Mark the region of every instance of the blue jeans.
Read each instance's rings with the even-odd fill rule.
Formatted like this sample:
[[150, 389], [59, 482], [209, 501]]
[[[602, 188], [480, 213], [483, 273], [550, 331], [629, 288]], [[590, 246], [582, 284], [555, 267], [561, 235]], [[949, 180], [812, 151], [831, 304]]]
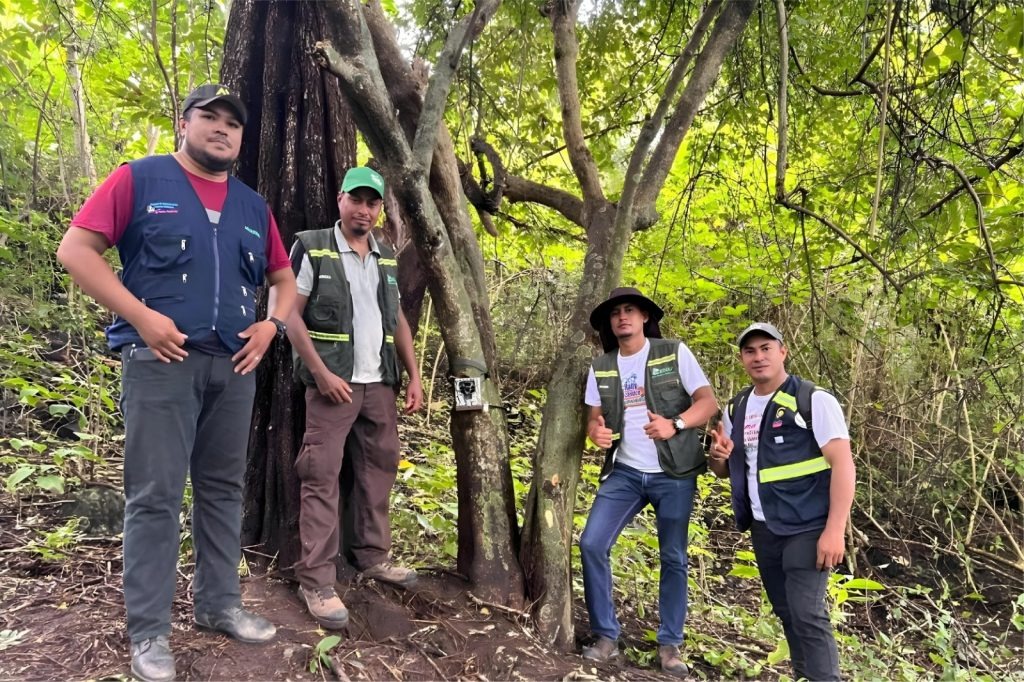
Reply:
[[751, 526], [752, 542], [763, 584], [774, 612], [780, 618], [789, 647], [795, 677], [814, 681], [841, 680], [837, 648], [825, 600], [830, 571], [816, 569], [817, 543], [822, 531], [820, 529], [791, 536], [777, 536], [764, 523], [755, 520]]
[[612, 596], [612, 574], [610, 564], [610, 551], [626, 524], [649, 503], [655, 509], [660, 555], [659, 613], [661, 621], [657, 636], [660, 645], [680, 645], [683, 640], [683, 629], [687, 611], [687, 555], [688, 529], [696, 487], [695, 478], [676, 479], [662, 473], [645, 473], [621, 464], [616, 464], [607, 479], [601, 483], [580, 541], [585, 597], [592, 633], [617, 640], [621, 629], [616, 617]]

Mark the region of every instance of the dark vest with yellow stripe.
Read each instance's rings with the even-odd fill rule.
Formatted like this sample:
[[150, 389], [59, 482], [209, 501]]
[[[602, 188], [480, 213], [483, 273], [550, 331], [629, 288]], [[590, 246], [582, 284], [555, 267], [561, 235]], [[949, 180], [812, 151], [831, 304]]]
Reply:
[[[343, 266], [335, 234], [335, 227], [325, 229], [301, 232], [296, 235], [308, 257], [313, 270], [313, 286], [303, 313], [303, 318], [315, 349], [329, 370], [346, 381], [351, 381], [354, 365], [354, 350], [353, 337], [360, 332], [353, 329], [353, 306], [349, 284]], [[396, 387], [400, 381], [400, 368], [394, 340], [399, 311], [399, 295], [397, 275], [397, 263], [393, 251], [378, 241], [380, 255], [377, 259], [379, 274], [377, 298], [382, 317], [384, 338], [380, 352], [382, 383]], [[311, 373], [297, 353], [292, 352], [296, 378], [308, 387], [315, 387], [316, 383]]]
[[[768, 402], [759, 427], [758, 460], [758, 492], [767, 527], [775, 534], [785, 536], [824, 528], [829, 512], [831, 471], [816, 442], [811, 426], [800, 415], [797, 404], [797, 395], [804, 380], [791, 374]], [[733, 509], [738, 529], [742, 531], [751, 527], [753, 518], [747, 486], [747, 462], [742, 439], [749, 389], [741, 392], [729, 402], [728, 408], [733, 427], [731, 436], [735, 446], [729, 460]]]
[[[692, 399], [683, 386], [679, 375], [678, 356], [679, 341], [652, 338], [645, 371], [645, 398], [649, 410], [670, 419], [675, 419], [692, 404]], [[607, 451], [600, 477], [602, 481], [611, 473], [625, 420], [624, 398], [618, 368], [618, 349], [596, 358], [593, 364], [605, 425], [613, 431], [613, 444]], [[655, 441], [660, 466], [665, 473], [675, 478], [693, 477], [706, 471], [706, 458], [698, 431], [692, 428], [688, 428], [665, 441]]]

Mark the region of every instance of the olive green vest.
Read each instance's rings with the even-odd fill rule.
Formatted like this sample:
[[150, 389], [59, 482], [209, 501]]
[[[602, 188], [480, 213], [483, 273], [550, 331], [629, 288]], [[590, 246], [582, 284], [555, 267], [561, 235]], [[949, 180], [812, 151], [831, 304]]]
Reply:
[[[348, 280], [345, 274], [335, 234], [335, 227], [325, 229], [301, 232], [295, 236], [303, 245], [313, 270], [313, 286], [303, 313], [303, 319], [315, 349], [329, 370], [346, 381], [351, 381], [354, 364], [353, 335], [359, 332], [353, 329], [353, 307]], [[382, 383], [396, 387], [400, 382], [400, 368], [394, 340], [399, 311], [399, 295], [397, 275], [397, 263], [393, 251], [378, 241], [379, 256], [377, 262], [379, 271], [378, 304], [382, 314], [384, 340], [381, 349], [381, 363]], [[311, 373], [297, 353], [292, 352], [296, 379], [313, 388], [316, 384]]]
[[[679, 341], [651, 338], [645, 374], [645, 398], [650, 411], [673, 420], [692, 405], [692, 399], [683, 386], [679, 375], [678, 356]], [[606, 427], [612, 430], [612, 446], [608, 449], [600, 477], [602, 481], [611, 473], [624, 424], [624, 399], [618, 369], [618, 349], [595, 359], [593, 366]], [[655, 441], [660, 466], [665, 473], [675, 478], [693, 477], [706, 471], [706, 459], [699, 431], [694, 428], [687, 428], [665, 441]]]

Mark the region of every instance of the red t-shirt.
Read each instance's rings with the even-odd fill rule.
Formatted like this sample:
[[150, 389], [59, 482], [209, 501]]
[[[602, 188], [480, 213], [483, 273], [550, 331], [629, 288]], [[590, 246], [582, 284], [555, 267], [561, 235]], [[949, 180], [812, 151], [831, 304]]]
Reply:
[[[132, 217], [134, 200], [134, 193], [131, 167], [126, 164], [117, 168], [96, 190], [87, 200], [71, 222], [72, 226], [87, 229], [104, 235], [110, 246], [116, 245], [123, 235]], [[186, 170], [185, 174], [205, 209], [220, 214], [227, 197], [228, 182], [213, 181], [190, 173]], [[266, 244], [267, 271], [272, 272], [292, 266], [283, 245], [275, 219], [268, 206], [269, 232]]]

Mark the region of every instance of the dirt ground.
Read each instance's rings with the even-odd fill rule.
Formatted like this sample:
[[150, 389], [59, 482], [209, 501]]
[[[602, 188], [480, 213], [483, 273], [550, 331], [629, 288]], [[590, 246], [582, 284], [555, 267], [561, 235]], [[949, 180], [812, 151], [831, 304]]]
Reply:
[[[633, 654], [599, 666], [584, 661], [577, 652], [563, 653], [547, 649], [534, 635], [525, 615], [481, 602], [470, 593], [464, 580], [444, 568], [420, 569], [420, 582], [409, 591], [360, 579], [350, 567], [339, 570], [338, 589], [352, 618], [339, 643], [311, 670], [315, 648], [329, 633], [317, 629], [298, 599], [295, 584], [261, 567], [261, 556], [247, 553], [250, 575], [242, 579], [243, 604], [277, 624], [277, 638], [263, 647], [241, 644], [221, 635], [197, 631], [192, 622], [190, 584], [191, 566], [180, 566], [171, 640], [181, 680], [672, 680], [656, 669], [635, 666], [632, 661], [648, 659], [654, 645], [645, 639], [650, 618], [639, 617], [631, 605], [620, 605], [624, 647], [632, 647]], [[121, 585], [121, 547], [119, 538], [78, 539], [62, 550], [58, 541], [43, 542], [41, 531], [61, 526], [57, 504], [46, 502], [16, 506], [10, 496], [0, 493], [0, 680], [129, 680], [129, 659]], [[909, 545], [883, 544], [876, 537], [864, 555], [881, 579], [940, 587], [957, 572], [957, 566], [940, 566], [907, 553]], [[985, 602], [974, 602], [976, 628], [1003, 622], [1019, 589], [1019, 579], [1008, 580], [976, 570], [977, 577], [985, 577]], [[883, 603], [856, 611], [842, 628], [863, 640], [903, 627]], [[760, 602], [760, 584], [722, 574], [720, 588], [733, 607], [757, 614]], [[719, 632], [727, 648], [746, 651], [762, 662], [769, 653], [761, 642]], [[690, 657], [691, 679], [723, 679], [722, 672], [699, 657]], [[691, 614], [687, 630], [711, 636], [721, 627]], [[777, 680], [789, 670], [786, 664], [764, 667], [758, 679]], [[581, 598], [576, 600], [576, 632], [588, 631]], [[984, 650], [970, 650], [965, 629], [959, 654], [984, 658]], [[927, 648], [905, 653], [927, 667]], [[718, 529], [719, 537], [728, 541], [739, 535]], [[63, 559], [43, 556], [55, 550], [65, 552]]]
[[[315, 645], [329, 634], [318, 629], [302, 608], [293, 583], [261, 572], [253, 563], [251, 575], [243, 580], [243, 602], [247, 607], [269, 618], [278, 628], [276, 639], [264, 646], [244, 645], [221, 635], [198, 631], [192, 624], [191, 597], [185, 571], [181, 571], [173, 612], [172, 644], [180, 680], [455, 680], [672, 679], [655, 670], [635, 668], [622, 661], [596, 667], [576, 655], [546, 651], [532, 634], [525, 619], [474, 599], [461, 579], [442, 570], [423, 572], [415, 589], [403, 590], [361, 579], [350, 569], [341, 569], [338, 590], [350, 611], [351, 621], [324, 667], [309, 671]], [[0, 605], [0, 631], [12, 631], [15, 642], [0, 652], [0, 679], [36, 680], [127, 679], [129, 659], [122, 600], [120, 542], [95, 539], [78, 544], [64, 562], [52, 562], [24, 551], [29, 532], [5, 512], [0, 523]]]

